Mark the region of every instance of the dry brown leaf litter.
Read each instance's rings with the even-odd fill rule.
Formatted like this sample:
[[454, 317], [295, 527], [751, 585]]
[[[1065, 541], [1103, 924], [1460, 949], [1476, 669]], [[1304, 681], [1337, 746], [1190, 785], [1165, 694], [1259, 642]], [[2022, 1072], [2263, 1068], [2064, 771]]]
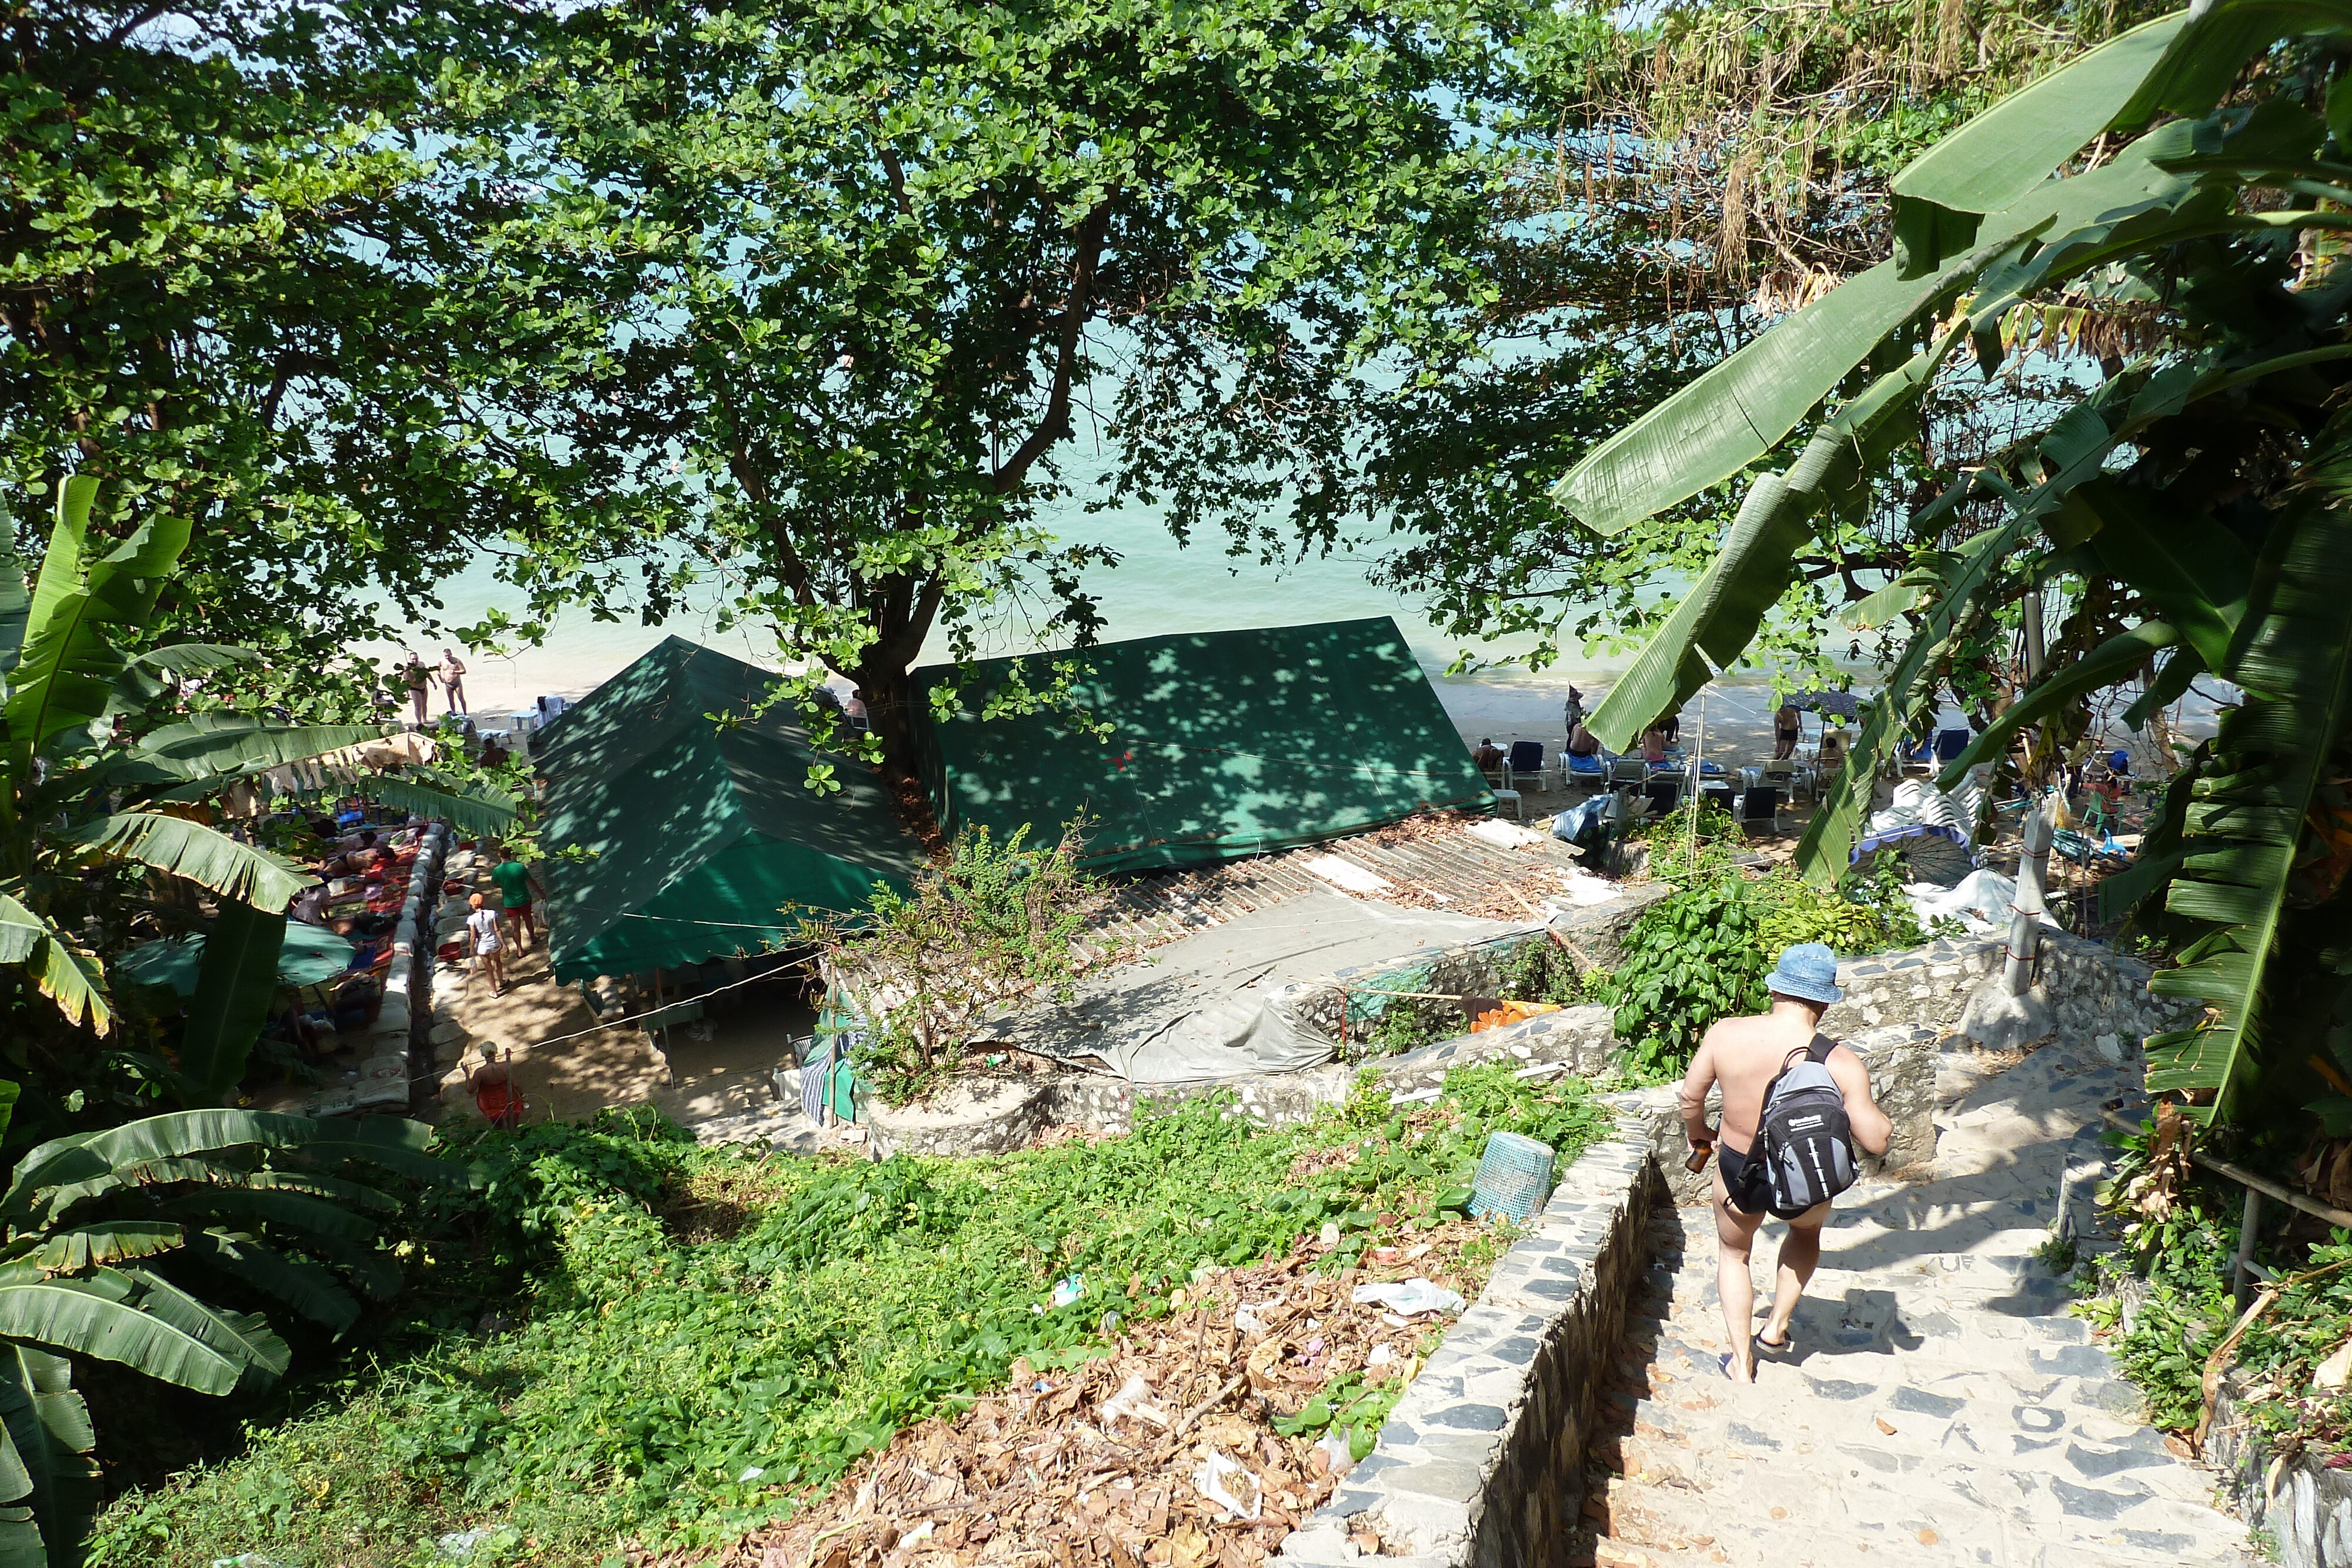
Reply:
[[[1312, 1241], [1284, 1260], [1223, 1272], [1187, 1293], [1184, 1307], [1161, 1319], [1130, 1322], [1110, 1354], [1071, 1369], [1041, 1369], [1016, 1362], [1007, 1386], [952, 1418], [934, 1417], [909, 1427], [791, 1520], [695, 1561], [714, 1568], [1254, 1568], [1336, 1490], [1339, 1479], [1315, 1439], [1276, 1435], [1273, 1418], [1295, 1415], [1347, 1372], [1411, 1378], [1450, 1313], [1401, 1320], [1379, 1305], [1352, 1303], [1355, 1285], [1423, 1276], [1474, 1299], [1492, 1264], [1491, 1229], [1454, 1220], [1367, 1252], [1364, 1266], [1318, 1276]], [[1244, 1516], [1203, 1493], [1202, 1477], [1213, 1477]]]

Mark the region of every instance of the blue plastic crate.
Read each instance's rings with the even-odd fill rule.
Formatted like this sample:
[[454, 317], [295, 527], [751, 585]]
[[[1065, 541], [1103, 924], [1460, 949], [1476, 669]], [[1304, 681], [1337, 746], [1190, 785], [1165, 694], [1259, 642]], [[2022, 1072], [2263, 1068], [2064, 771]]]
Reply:
[[1515, 1223], [1525, 1221], [1543, 1205], [1550, 1191], [1554, 1153], [1550, 1146], [1519, 1134], [1499, 1131], [1489, 1135], [1476, 1175], [1468, 1208], [1474, 1218], [1499, 1216]]

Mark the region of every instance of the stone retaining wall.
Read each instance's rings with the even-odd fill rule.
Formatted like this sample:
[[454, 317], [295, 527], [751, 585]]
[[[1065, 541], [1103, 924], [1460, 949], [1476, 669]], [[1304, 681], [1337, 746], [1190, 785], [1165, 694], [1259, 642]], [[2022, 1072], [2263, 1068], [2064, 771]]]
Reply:
[[1317, 1568], [1360, 1560], [1352, 1537], [1367, 1530], [1377, 1536], [1384, 1563], [1544, 1568], [1567, 1564], [1570, 1539], [1582, 1501], [1584, 1460], [1608, 1364], [1618, 1355], [1632, 1293], [1649, 1263], [1646, 1232], [1653, 1208], [1666, 1194], [1643, 1134], [1624, 1135], [1590, 1149], [1567, 1169], [1532, 1230], [1514, 1245], [1399, 1401], [1374, 1452], [1351, 1469], [1330, 1501], [1287, 1539], [1273, 1562]]
[[[1842, 1039], [1885, 1025], [1922, 1025], [1941, 1034], [1958, 1023], [1970, 991], [2001, 967], [2005, 951], [2004, 936], [1934, 941], [1918, 948], [1841, 962], [1838, 980], [1847, 998], [1825, 1015], [1822, 1029]], [[2061, 1035], [2095, 1040], [2103, 1035], [2137, 1039], [2192, 1023], [2200, 1011], [2194, 1004], [2151, 995], [2147, 988], [2154, 969], [2147, 963], [2045, 925], [2041, 935], [2038, 983], [2049, 998]]]
[[2273, 1458], [2267, 1446], [2237, 1417], [2232, 1387], [2225, 1384], [2209, 1437], [2206, 1458], [2231, 1478], [2238, 1509], [2252, 1530], [2267, 1531], [2276, 1544], [2273, 1560], [2284, 1568], [2352, 1568], [2352, 1471], [2330, 1469], [2310, 1454], [2298, 1455], [2273, 1478], [2268, 1473]]

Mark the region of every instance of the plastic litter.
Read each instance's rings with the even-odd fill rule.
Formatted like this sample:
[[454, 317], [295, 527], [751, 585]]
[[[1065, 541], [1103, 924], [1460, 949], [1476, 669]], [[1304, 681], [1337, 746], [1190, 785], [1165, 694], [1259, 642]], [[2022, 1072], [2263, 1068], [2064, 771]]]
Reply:
[[1273, 1312], [1284, 1305], [1287, 1298], [1286, 1294], [1278, 1294], [1266, 1301], [1239, 1306], [1234, 1315], [1234, 1325], [1243, 1333], [1255, 1334], [1265, 1332], [1267, 1325], [1261, 1314]]
[[1388, 1308], [1392, 1312], [1409, 1317], [1434, 1312], [1457, 1312], [1465, 1305], [1463, 1296], [1423, 1277], [1415, 1277], [1405, 1281], [1358, 1285], [1351, 1291], [1351, 1301], [1357, 1304], [1376, 1303]]
[[1356, 1463], [1347, 1434], [1339, 1428], [1328, 1429], [1316, 1446], [1326, 1457], [1328, 1473], [1341, 1477], [1351, 1469]]
[[1394, 1360], [1394, 1351], [1392, 1345], [1383, 1343], [1373, 1347], [1368, 1355], [1366, 1361], [1367, 1367], [1375, 1367], [1388, 1364]]
[[1212, 1446], [1193, 1478], [1196, 1489], [1204, 1498], [1224, 1509], [1229, 1518], [1254, 1521], [1259, 1517], [1262, 1508], [1262, 1487], [1258, 1476]]
[[1067, 1306], [1080, 1298], [1086, 1292], [1082, 1275], [1073, 1274], [1055, 1285], [1051, 1295], [1051, 1304], [1056, 1308]]
[[1499, 1215], [1515, 1223], [1525, 1220], [1542, 1205], [1550, 1191], [1554, 1153], [1549, 1145], [1505, 1130], [1489, 1135], [1474, 1183], [1468, 1211], [1475, 1218]]
[[1130, 1374], [1115, 1395], [1100, 1403], [1099, 1411], [1102, 1423], [1107, 1429], [1122, 1417], [1148, 1424], [1166, 1429], [1171, 1423], [1169, 1414], [1151, 1401], [1150, 1386], [1139, 1375]]
[[493, 1531], [486, 1526], [471, 1530], [444, 1534], [436, 1539], [436, 1548], [443, 1558], [461, 1562], [468, 1558], [478, 1545], [491, 1536]]

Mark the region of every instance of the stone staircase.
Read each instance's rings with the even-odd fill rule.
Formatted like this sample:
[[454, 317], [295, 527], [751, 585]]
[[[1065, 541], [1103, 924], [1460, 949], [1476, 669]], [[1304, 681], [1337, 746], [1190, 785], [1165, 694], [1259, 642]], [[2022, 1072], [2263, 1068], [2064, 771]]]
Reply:
[[[1856, 1189], [1842, 1199], [1785, 1356], [1762, 1362], [1755, 1385], [1732, 1384], [1717, 1363], [1728, 1348], [1717, 1299], [1715, 1230], [1707, 1209], [1666, 1210], [1657, 1222], [1657, 1258], [1633, 1323], [1607, 1436], [1597, 1445], [1586, 1508], [1592, 1561], [1605, 1568], [1672, 1568], [1705, 1563], [1813, 1568], [1885, 1563], [2002, 1568], [2141, 1568], [2253, 1564], [2245, 1526], [2212, 1505], [2218, 1477], [2187, 1459], [2140, 1418], [2137, 1393], [2067, 1307], [2068, 1290], [2038, 1258], [2064, 1204], [2083, 1234], [2100, 1164], [2099, 1110], [2133, 1093], [2138, 1067], [2090, 1048], [2050, 1045], [1997, 1077], [1958, 1067], [1948, 1075], [1935, 1181]], [[1760, 1325], [1781, 1226], [1768, 1223], [1754, 1255]]]

